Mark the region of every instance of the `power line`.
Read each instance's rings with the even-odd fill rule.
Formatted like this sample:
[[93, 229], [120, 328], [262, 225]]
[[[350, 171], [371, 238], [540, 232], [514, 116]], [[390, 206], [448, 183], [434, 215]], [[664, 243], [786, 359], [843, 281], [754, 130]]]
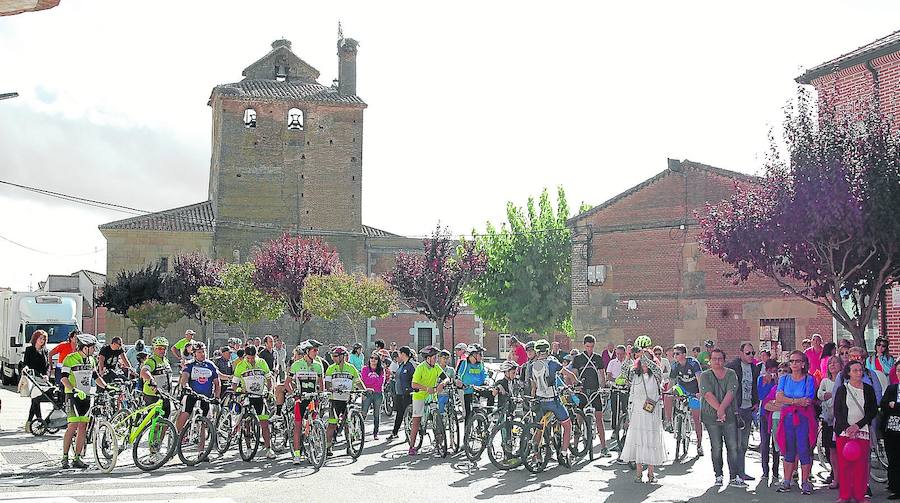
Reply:
[[81, 256], [94, 255], [106, 250], [106, 248], [97, 249], [93, 252], [89, 252], [72, 254], [62, 254], [54, 252], [50, 252], [41, 250], [31, 247], [10, 239], [0, 234], [0, 239], [19, 247], [36, 253], [54, 256], [67, 257], [76, 257]]

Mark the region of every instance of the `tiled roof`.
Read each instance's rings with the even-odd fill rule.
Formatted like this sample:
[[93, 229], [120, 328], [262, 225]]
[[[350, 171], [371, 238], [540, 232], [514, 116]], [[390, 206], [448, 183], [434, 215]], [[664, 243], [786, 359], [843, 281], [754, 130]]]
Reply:
[[211, 200], [204, 202], [116, 221], [101, 225], [99, 229], [124, 229], [189, 232], [213, 232], [214, 218]]
[[303, 102], [322, 103], [341, 103], [359, 105], [365, 105], [364, 101], [356, 95], [342, 95], [336, 89], [316, 83], [244, 79], [240, 82], [219, 85], [214, 88], [213, 93], [218, 92], [223, 95], [247, 98], [287, 98]]
[[813, 79], [847, 68], [863, 63], [872, 59], [886, 55], [900, 50], [900, 30], [886, 36], [826, 62], [816, 66], [808, 70], [802, 75], [796, 78], [796, 81], [800, 83], [809, 84]]
[[668, 168], [651, 178], [631, 188], [592, 208], [569, 219], [567, 223], [571, 225], [582, 219], [608, 207], [621, 200], [649, 186], [668, 175], [674, 171], [680, 171], [686, 169], [693, 169], [707, 172], [741, 181], [750, 182], [755, 182], [761, 179], [755, 176], [716, 167], [687, 160], [680, 161], [673, 159], [668, 159]]
[[368, 237], [402, 237], [402, 236], [384, 231], [370, 226], [362, 225], [363, 233]]

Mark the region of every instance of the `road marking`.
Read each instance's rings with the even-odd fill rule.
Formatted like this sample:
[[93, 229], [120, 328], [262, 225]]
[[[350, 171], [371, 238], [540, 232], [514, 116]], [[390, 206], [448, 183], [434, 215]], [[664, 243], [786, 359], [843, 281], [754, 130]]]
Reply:
[[181, 493], [193, 496], [212, 493], [218, 489], [206, 488], [201, 488], [194, 486], [163, 486], [150, 485], [144, 488], [134, 487], [91, 489], [69, 489], [55, 490], [21, 491], [0, 493], [0, 501], [13, 500], [26, 498], [48, 498], [69, 496], [82, 498], [93, 497], [113, 497], [154, 494]]

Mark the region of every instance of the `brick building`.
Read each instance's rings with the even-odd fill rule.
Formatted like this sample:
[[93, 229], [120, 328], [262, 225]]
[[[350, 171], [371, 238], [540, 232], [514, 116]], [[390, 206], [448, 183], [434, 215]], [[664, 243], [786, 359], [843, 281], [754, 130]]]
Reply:
[[743, 340], [758, 344], [763, 327], [777, 326], [785, 349], [798, 347], [802, 339], [820, 332], [828, 341], [832, 333], [832, 319], [826, 311], [798, 298], [786, 296], [769, 280], [760, 277], [738, 285], [722, 275], [731, 268], [715, 257], [700, 252], [697, 240], [699, 229], [694, 210], [703, 210], [707, 202], [718, 202], [732, 193], [736, 184], [754, 184], [755, 177], [694, 162], [669, 159], [667, 168], [658, 175], [569, 220], [573, 233], [572, 276], [573, 323], [578, 336], [591, 332], [602, 342], [621, 343], [642, 334], [650, 334], [655, 344], [666, 346], [681, 342], [691, 347], [713, 338], [728, 354], [734, 354]]
[[[337, 44], [338, 78], [331, 87], [318, 83], [320, 72], [297, 56], [288, 40], [276, 40], [268, 53], [244, 69], [242, 81], [214, 86], [208, 103], [212, 110], [212, 140], [208, 200], [191, 205], [104, 224], [99, 227], [108, 242], [107, 271], [112, 278], [122, 269], [136, 269], [155, 262], [167, 270], [176, 254], [197, 251], [231, 262], [248, 261], [255, 247], [286, 232], [320, 238], [336, 248], [348, 273], [381, 274], [392, 268], [396, 252], [422, 250], [421, 242], [362, 224], [363, 118], [367, 105], [356, 93], [357, 41], [341, 37]], [[432, 343], [436, 326], [414, 312], [403, 311], [356, 329], [356, 334], [318, 319], [306, 326], [304, 335], [335, 343], [356, 340], [371, 342], [378, 338], [417, 348]], [[483, 342], [482, 323], [467, 311], [456, 317], [456, 341]], [[269, 333], [287, 336], [297, 333], [297, 323], [286, 317], [278, 322], [257, 324], [251, 331], [254, 335]], [[108, 335], [125, 335], [127, 340], [134, 340], [137, 331], [125, 318], [109, 313]], [[237, 331], [213, 320], [210, 340], [220, 342]], [[193, 320], [183, 319], [164, 331], [172, 337], [188, 328], [199, 329]]]
[[[881, 112], [892, 118], [896, 127], [900, 127], [900, 30], [810, 69], [796, 79], [798, 83], [814, 86], [821, 103], [827, 102], [840, 111], [848, 113], [874, 105]], [[887, 336], [891, 342], [891, 347], [895, 353], [900, 345], [900, 282], [882, 291], [880, 307], [865, 336], [871, 349], [877, 335]], [[845, 331], [839, 325], [836, 329], [839, 334]]]

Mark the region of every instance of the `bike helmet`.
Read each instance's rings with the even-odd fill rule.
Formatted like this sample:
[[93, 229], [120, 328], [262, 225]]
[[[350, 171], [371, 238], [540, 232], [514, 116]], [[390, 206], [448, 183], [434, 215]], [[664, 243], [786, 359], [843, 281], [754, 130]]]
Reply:
[[439, 351], [436, 347], [430, 345], [423, 348], [419, 351], [419, 355], [423, 358], [425, 358], [437, 355]]
[[80, 333], [76, 335], [77, 347], [79, 350], [85, 347], [92, 346], [96, 346], [98, 342], [97, 338], [90, 334]]
[[479, 344], [475, 343], [468, 346], [467, 351], [469, 354], [476, 353], [482, 353], [484, 352], [484, 348]]
[[163, 337], [155, 337], [152, 341], [152, 346], [155, 347], [167, 347], [169, 346], [169, 342], [167, 338]]
[[316, 349], [322, 345], [315, 340], [309, 339], [302, 342], [297, 346], [299, 350], [304, 353], [311, 349]]
[[652, 339], [647, 335], [641, 335], [636, 338], [634, 342], [634, 346], [641, 349], [645, 349], [652, 346]]
[[347, 350], [344, 346], [336, 346], [332, 348], [331, 353], [334, 356], [343, 356], [347, 355], [348, 351]]
[[534, 341], [530, 341], [526, 343], [525, 346], [526, 351], [534, 351], [535, 349], [535, 343]]
[[711, 340], [706, 340], [704, 344], [707, 347], [712, 347], [716, 344], [715, 343], [714, 341], [710, 339]]
[[518, 363], [514, 361], [510, 360], [502, 363], [499, 370], [504, 373], [511, 370], [517, 370], [519, 367]]
[[460, 350], [464, 351], [468, 350], [468, 345], [464, 343], [458, 343], [454, 348], [454, 350]]
[[358, 349], [362, 349], [362, 344], [360, 343], [356, 343], [353, 345], [353, 349], [355, 350]]
[[439, 352], [439, 356], [441, 357], [445, 357], [449, 358], [451, 355], [451, 353], [447, 350], [442, 350]]
[[551, 346], [549, 342], [545, 339], [541, 339], [534, 342], [534, 350], [539, 353], [545, 353], [549, 352]]
[[201, 351], [206, 352], [206, 346], [203, 342], [195, 341], [193, 344], [194, 351], [200, 350]]

